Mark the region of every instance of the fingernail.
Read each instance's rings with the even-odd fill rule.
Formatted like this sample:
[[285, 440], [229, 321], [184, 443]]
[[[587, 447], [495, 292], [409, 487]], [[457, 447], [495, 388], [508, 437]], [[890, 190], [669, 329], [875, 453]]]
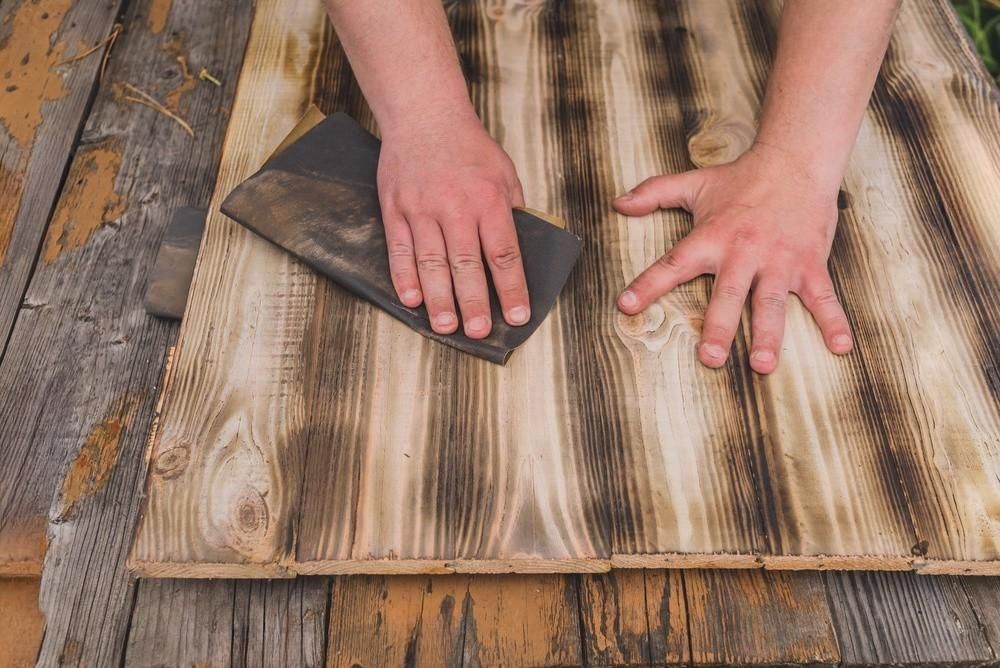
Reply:
[[835, 336], [834, 336], [832, 341], [835, 346], [842, 348], [850, 346], [851, 342], [851, 337], [845, 334], [840, 334]]
[[621, 294], [619, 298], [619, 302], [623, 307], [630, 308], [634, 307], [638, 304], [638, 300], [635, 294], [631, 291], [626, 291]]
[[634, 196], [632, 192], [627, 192], [623, 194], [616, 198], [616, 201], [627, 201], [631, 200]]
[[447, 312], [436, 315], [434, 319], [434, 324], [440, 329], [447, 329], [456, 323], [456, 316], [452, 313]]
[[767, 364], [775, 360], [775, 354], [768, 350], [758, 350], [753, 353], [752, 356], [756, 361]]
[[529, 312], [527, 308], [523, 306], [515, 306], [508, 311], [507, 316], [508, 322], [519, 325], [528, 321], [529, 317]]
[[702, 344], [702, 349], [708, 357], [716, 360], [721, 359], [725, 356], [725, 352], [721, 346], [709, 343]]
[[420, 300], [420, 292], [414, 289], [410, 289], [405, 291], [402, 296], [402, 299], [405, 304], [413, 304]]
[[467, 322], [466, 326], [469, 331], [480, 332], [486, 330], [489, 326], [490, 322], [488, 318], [483, 316], [479, 316], [474, 318]]

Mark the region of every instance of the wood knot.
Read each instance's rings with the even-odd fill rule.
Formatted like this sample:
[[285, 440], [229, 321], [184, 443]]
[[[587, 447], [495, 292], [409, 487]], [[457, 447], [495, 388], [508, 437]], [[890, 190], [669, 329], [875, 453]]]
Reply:
[[190, 461], [190, 447], [186, 445], [181, 445], [170, 448], [158, 455], [154, 463], [154, 474], [166, 480], [171, 480], [181, 475], [186, 469]]
[[232, 509], [231, 524], [239, 538], [239, 542], [251, 541], [267, 533], [269, 522], [269, 510], [263, 496], [255, 489], [247, 487], [237, 499]]
[[634, 338], [641, 338], [655, 331], [662, 325], [665, 318], [665, 314], [663, 308], [658, 304], [654, 303], [640, 313], [633, 315], [619, 314], [619, 327], [624, 335]]
[[724, 164], [733, 161], [745, 152], [751, 146], [755, 132], [753, 127], [746, 123], [737, 121], [718, 121], [710, 118], [700, 130], [688, 139], [688, 149], [691, 161], [700, 168]]
[[912, 555], [918, 557], [924, 557], [927, 555], [929, 547], [929, 541], [925, 539], [926, 540], [919, 540], [916, 544], [912, 546], [911, 551]]

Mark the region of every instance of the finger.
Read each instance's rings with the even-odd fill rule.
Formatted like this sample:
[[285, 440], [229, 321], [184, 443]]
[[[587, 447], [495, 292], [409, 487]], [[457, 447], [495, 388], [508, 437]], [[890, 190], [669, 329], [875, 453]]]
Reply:
[[739, 325], [743, 307], [747, 297], [753, 275], [740, 269], [727, 271], [723, 270], [716, 278], [710, 302], [706, 311], [699, 352], [699, 359], [707, 366], [715, 368], [722, 366], [726, 360]]
[[701, 173], [697, 170], [677, 174], [656, 176], [647, 179], [631, 190], [615, 199], [613, 204], [616, 210], [627, 216], [639, 216], [646, 215], [660, 208], [682, 208], [690, 210], [702, 178]]
[[709, 247], [693, 232], [683, 239], [644, 271], [622, 292], [617, 301], [620, 310], [627, 314], [634, 314], [642, 311], [660, 297], [679, 285], [710, 271], [711, 265]]
[[423, 296], [433, 330], [440, 334], [451, 334], [457, 329], [458, 321], [455, 311], [447, 251], [441, 231], [436, 222], [428, 218], [418, 218], [411, 221], [411, 228], [414, 244], [416, 263]]
[[391, 279], [398, 296], [404, 305], [414, 308], [420, 305], [422, 298], [414, 251], [412, 235], [408, 224], [403, 216], [396, 214], [383, 215]]
[[530, 303], [518, 240], [510, 210], [504, 209], [488, 213], [480, 225], [479, 233], [483, 249], [492, 277], [505, 319], [509, 324], [517, 326], [527, 323], [530, 318]]
[[853, 348], [853, 338], [848, 320], [835, 291], [831, 278], [827, 272], [823, 271], [805, 281], [799, 295], [807, 308], [812, 314], [820, 329], [829, 350], [837, 354], [845, 354]]
[[760, 279], [752, 290], [751, 342], [750, 365], [758, 373], [769, 374], [777, 367], [780, 348], [785, 326], [788, 289], [786, 281]]
[[491, 316], [486, 279], [477, 227], [469, 224], [453, 224], [443, 228], [455, 293], [461, 312], [465, 335], [474, 339], [479, 339], [488, 335], [491, 329]]
[[525, 207], [525, 201], [522, 186], [519, 179], [515, 177], [513, 184], [511, 195], [511, 206], [521, 208]]

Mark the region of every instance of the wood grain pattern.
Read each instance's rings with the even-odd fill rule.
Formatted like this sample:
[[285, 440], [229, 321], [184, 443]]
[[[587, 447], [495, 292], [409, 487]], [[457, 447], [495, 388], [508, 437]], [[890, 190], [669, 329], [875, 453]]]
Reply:
[[106, 38], [112, 28], [120, 5], [119, 1], [89, 0], [12, 0], [0, 6], [0, 74], [3, 78], [3, 103], [0, 109], [0, 359], [18, 315], [48, 221], [96, 86], [102, 52], [71, 62], [65, 62]]
[[[191, 293], [181, 331], [182, 342], [209, 334], [208, 346], [179, 344], [175, 376], [164, 398], [164, 416], [152, 450], [147, 507], [131, 559], [140, 571], [144, 562], [170, 562], [156, 572], [162, 575], [191, 575], [203, 564], [218, 564], [214, 574], [252, 571], [257, 576], [287, 575], [285, 564], [294, 547], [296, 507], [303, 464], [301, 435], [304, 423], [301, 350], [288, 347], [282, 341], [302, 340], [310, 322], [315, 276], [282, 253], [225, 218], [217, 211], [220, 197], [259, 166], [306, 110], [325, 20], [320, 3], [284, 4], [264, 1], [257, 8], [223, 153], [223, 158], [193, 285], [214, 285], [211, 294], [196, 288]], [[241, 321], [214, 333], [186, 334], [219, 317], [240, 302]], [[228, 260], [237, 260], [243, 271], [219, 283], [204, 274]], [[193, 401], [202, 392], [212, 397], [211, 401]]]
[[826, 586], [829, 593], [830, 607], [841, 645], [844, 666], [920, 663], [927, 665], [980, 665], [995, 662], [996, 656], [986, 637], [977, 613], [969, 603], [959, 577], [922, 578], [902, 573], [843, 573], [827, 575]]
[[325, 653], [325, 627], [329, 598], [329, 578], [299, 578], [295, 580], [249, 581], [217, 580], [213, 581], [164, 579], [144, 581], [139, 585], [122, 664], [139, 668], [167, 666], [323, 666]]
[[[1000, 234], [994, 222], [1000, 190], [1000, 108], [944, 2], [906, 3], [845, 181], [842, 218], [830, 266], [858, 334], [858, 350], [843, 359], [828, 354], [806, 310], [792, 303], [780, 371], [766, 378], [753, 375], [745, 363], [749, 331], [742, 331], [728, 366], [717, 372], [700, 367], [693, 354], [710, 283], [706, 278], [681, 287], [639, 316], [623, 317], [612, 304], [619, 289], [688, 231], [690, 218], [674, 211], [628, 221], [609, 210], [612, 197], [647, 176], [731, 160], [751, 142], [773, 50], [778, 2], [483, 2], [445, 3], [474, 105], [518, 167], [529, 206], [559, 215], [585, 242], [585, 251], [552, 316], [505, 368], [494, 368], [425, 341], [220, 217], [211, 215], [178, 352], [178, 382], [167, 392], [163, 426], [154, 445], [147, 512], [135, 546], [135, 566], [146, 575], [603, 571], [616, 567], [918, 570], [922, 572], [999, 572], [1000, 434], [996, 349]], [[342, 109], [376, 129], [336, 38], [311, 6], [288, 10], [287, 0], [261, 2], [223, 160], [220, 194], [250, 172], [309, 101], [327, 113]]]
[[[4, 80], [0, 115], [0, 360], [4, 360], [15, 321], [39, 305], [24, 293], [43, 237], [96, 82], [100, 56], [60, 66], [62, 61], [105, 37], [118, 10], [118, 2], [74, 2], [67, 0], [5, 2], [0, 11], [0, 74]], [[31, 465], [23, 466], [33, 455], [20, 447], [25, 432], [33, 429], [33, 421], [23, 418], [15, 425], [0, 420], [0, 445], [7, 461], [0, 469], [0, 575], [38, 575], [45, 552], [47, 517], [52, 487], [32, 484]], [[60, 466], [65, 459], [57, 450], [35, 460]], [[0, 396], [10, 396], [6, 387]], [[53, 471], [45, 480], [55, 479]]]
[[837, 665], [840, 654], [821, 575], [814, 573], [691, 570], [684, 573], [685, 588], [688, 599], [688, 622], [691, 641], [692, 661], [697, 664], [784, 664]]
[[[148, 435], [164, 372], [167, 347], [176, 339], [177, 327], [147, 316], [141, 302], [156, 251], [172, 211], [180, 205], [206, 205], [215, 179], [228, 108], [232, 100], [251, 18], [242, 2], [231, 0], [176, 0], [160, 34], [145, 28], [151, 0], [136, 0], [120, 18], [131, 28], [119, 35], [79, 135], [74, 156], [53, 211], [46, 210], [42, 218], [51, 221], [0, 367], [0, 545], [5, 545], [10, 519], [27, 518], [37, 527], [31, 566], [42, 573], [40, 606], [46, 617], [46, 633], [39, 656], [40, 664], [119, 665], [135, 590], [125, 566], [145, 482]], [[124, 80], [163, 99], [170, 98], [197, 133], [194, 140], [172, 121], [147, 108], [122, 102], [117, 89]], [[186, 59], [191, 67], [205, 66], [225, 82], [221, 88], [186, 76], [178, 58]], [[105, 12], [105, 3], [76, 2], [74, 11]], [[88, 66], [84, 60], [63, 68]]]

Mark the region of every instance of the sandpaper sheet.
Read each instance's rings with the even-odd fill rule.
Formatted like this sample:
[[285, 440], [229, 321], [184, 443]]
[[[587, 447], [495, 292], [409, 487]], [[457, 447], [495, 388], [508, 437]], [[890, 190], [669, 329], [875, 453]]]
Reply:
[[155, 260], [143, 302], [145, 311], [160, 318], [180, 320], [183, 316], [207, 216], [207, 210], [180, 206], [175, 212], [166, 230]]
[[531, 303], [531, 320], [516, 328], [505, 323], [492, 284], [490, 293], [493, 327], [489, 336], [476, 341], [460, 333], [441, 335], [432, 331], [425, 307], [407, 308], [397, 297], [390, 278], [387, 251], [376, 188], [379, 141], [344, 113], [331, 115], [270, 160], [256, 174], [236, 188], [223, 203], [221, 212], [285, 249], [342, 286], [374, 304], [423, 335], [495, 363], [504, 363], [511, 352], [529, 338], [548, 314], [578, 258], [582, 244], [579, 238], [524, 210], [515, 209], [513, 215], [522, 254]]

